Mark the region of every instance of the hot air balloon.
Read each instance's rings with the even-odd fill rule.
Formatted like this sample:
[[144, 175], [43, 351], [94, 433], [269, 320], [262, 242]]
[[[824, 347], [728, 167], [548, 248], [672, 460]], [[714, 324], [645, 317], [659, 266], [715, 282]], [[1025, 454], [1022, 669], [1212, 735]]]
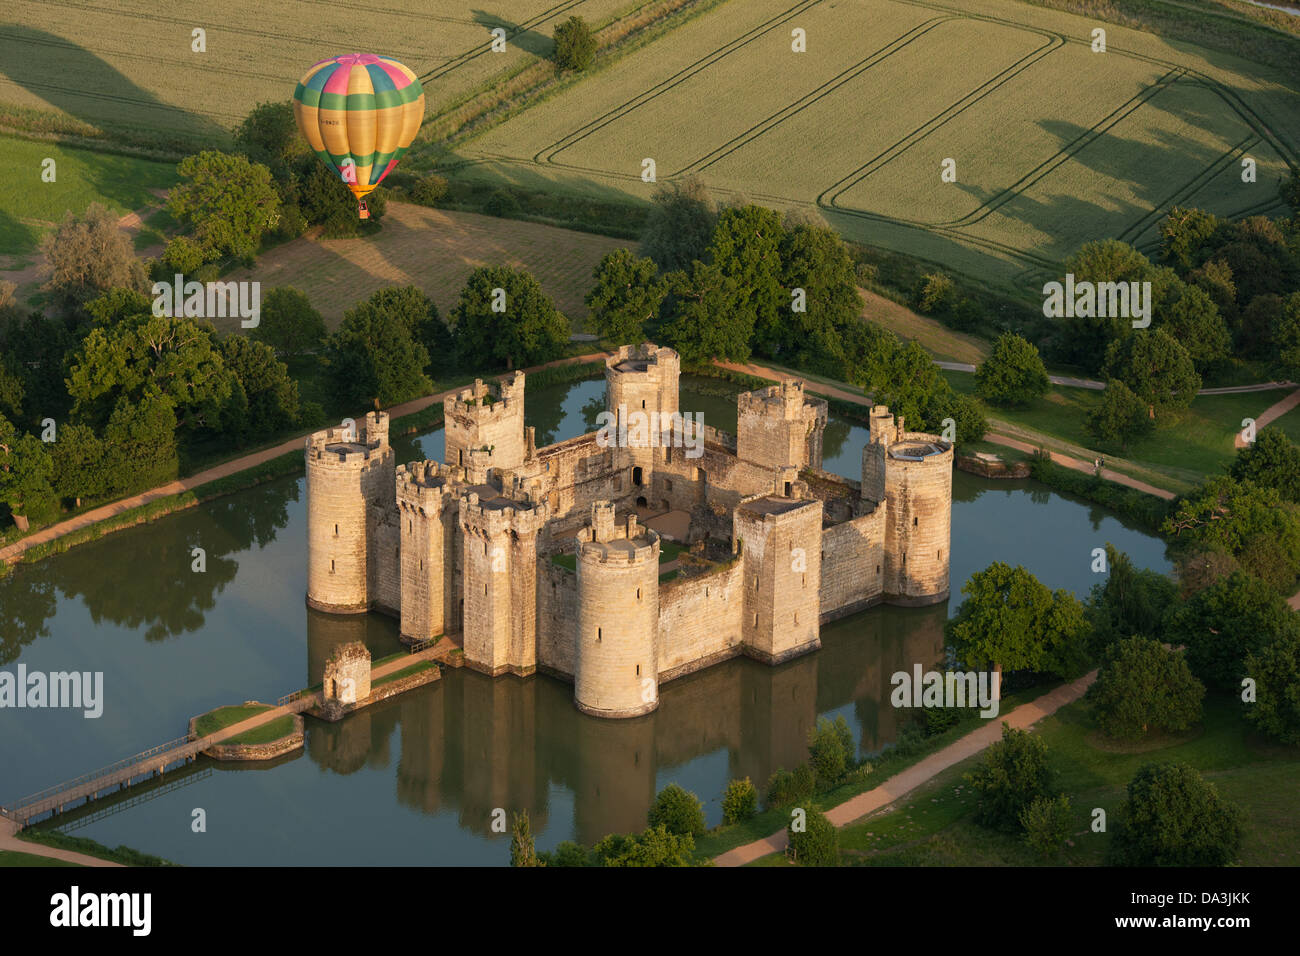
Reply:
[[301, 131], [321, 160], [334, 170], [357, 198], [360, 219], [370, 218], [364, 197], [373, 190], [397, 164], [420, 127], [424, 109], [424, 96], [420, 82], [410, 69], [389, 57], [358, 53], [333, 57], [314, 64], [297, 85], [293, 98], [294, 115]]

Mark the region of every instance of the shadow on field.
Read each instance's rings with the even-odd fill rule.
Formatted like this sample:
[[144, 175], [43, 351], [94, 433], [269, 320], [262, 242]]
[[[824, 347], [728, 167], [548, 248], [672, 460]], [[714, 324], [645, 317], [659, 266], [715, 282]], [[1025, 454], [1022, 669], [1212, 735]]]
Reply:
[[[57, 109], [97, 129], [123, 134], [128, 138], [160, 138], [150, 133], [157, 131], [168, 145], [184, 146], [199, 138], [206, 142], [225, 142], [229, 135], [210, 119], [158, 99], [92, 52], [60, 36], [20, 24], [6, 24], [0, 28], [0, 74]], [[186, 46], [177, 50], [177, 58], [190, 49]]]
[[524, 28], [501, 16], [480, 10], [472, 10], [471, 15], [475, 21], [489, 30], [499, 27], [505, 28], [508, 44], [515, 46], [524, 51], [540, 58], [550, 58], [555, 47], [553, 39], [528, 28]]
[[20, 255], [29, 253], [35, 248], [37, 241], [37, 233], [29, 227], [4, 210], [0, 210], [0, 254], [7, 255]]

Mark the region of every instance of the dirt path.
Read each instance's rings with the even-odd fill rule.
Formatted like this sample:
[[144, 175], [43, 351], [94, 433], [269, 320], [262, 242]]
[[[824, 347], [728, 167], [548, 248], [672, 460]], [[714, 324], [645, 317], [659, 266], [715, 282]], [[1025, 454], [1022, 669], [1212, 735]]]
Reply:
[[[1260, 429], [1276, 419], [1300, 405], [1300, 388], [1289, 395], [1275, 403], [1259, 415], [1255, 420], [1256, 428]], [[1239, 448], [1245, 447], [1245, 442], [1239, 432], [1234, 436], [1234, 447]]]
[[14, 835], [17, 831], [17, 825], [9, 820], [0, 817], [0, 851], [11, 851], [59, 860], [84, 866], [103, 867], [120, 867], [123, 865], [73, 851], [55, 848], [32, 842], [21, 840]]
[[[185, 478], [104, 505], [42, 529], [0, 549], [0, 562], [8, 563], [36, 545], [45, 543], [163, 497], [178, 494], [215, 480], [246, 470], [288, 453], [303, 450], [305, 440], [311, 432], [305, 432], [278, 445], [225, 462]], [[409, 401], [387, 409], [392, 419], [421, 410], [461, 390], [464, 386], [457, 387]], [[526, 373], [602, 358], [609, 354], [601, 352], [560, 359], [527, 369]]]
[[[837, 827], [843, 827], [897, 800], [950, 767], [982, 751], [1000, 738], [1002, 721], [1017, 729], [1025, 729], [1069, 703], [1079, 699], [1095, 679], [1098, 672], [1092, 672], [1017, 708], [1004, 717], [989, 720], [982, 726], [895, 776], [880, 786], [858, 795], [826, 812], [827, 819]], [[735, 848], [713, 859], [717, 866], [741, 866], [767, 855], [784, 850], [788, 844], [787, 832], [783, 829], [769, 837]]]

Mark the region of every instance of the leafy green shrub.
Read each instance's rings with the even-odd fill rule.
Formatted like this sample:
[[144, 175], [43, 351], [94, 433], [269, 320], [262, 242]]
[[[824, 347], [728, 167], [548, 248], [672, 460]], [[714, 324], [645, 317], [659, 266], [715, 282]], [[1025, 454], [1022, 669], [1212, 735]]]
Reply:
[[1042, 738], [1029, 732], [1012, 728], [1004, 721], [1001, 740], [989, 747], [981, 764], [964, 778], [978, 794], [975, 821], [984, 826], [1012, 833], [1021, 826], [1020, 816], [1037, 798], [1048, 796], [1052, 776], [1047, 764], [1047, 747]]
[[809, 735], [809, 745], [810, 762], [819, 785], [825, 788], [837, 784], [852, 764], [855, 752], [852, 735], [843, 716], [839, 716], [834, 724], [824, 717], [818, 719], [816, 727]]
[[1194, 768], [1182, 763], [1146, 764], [1139, 769], [1128, 786], [1127, 799], [1114, 826], [1106, 862], [1112, 866], [1225, 866], [1236, 858], [1243, 836], [1243, 815], [1240, 809], [1220, 797], [1215, 787], [1204, 780]]
[[779, 768], [769, 780], [765, 795], [765, 805], [769, 809], [788, 805], [811, 796], [815, 791], [815, 776], [810, 766], [802, 763], [794, 772]]
[[675, 783], [671, 783], [660, 791], [648, 815], [648, 823], [651, 828], [665, 826], [669, 833], [695, 836], [703, 834], [705, 830], [705, 820], [702, 805], [696, 796]]
[[1060, 851], [1069, 838], [1072, 822], [1072, 811], [1068, 798], [1063, 793], [1054, 798], [1038, 797], [1021, 813], [1020, 821], [1025, 830], [1026, 842], [1046, 858]]
[[933, 314], [945, 311], [950, 307], [954, 288], [952, 280], [943, 273], [924, 274], [918, 282], [913, 293], [914, 308], [925, 314]]
[[724, 822], [730, 825], [752, 818], [757, 810], [757, 790], [748, 776], [742, 779], [734, 779], [729, 782], [723, 794], [722, 805]]
[[796, 864], [802, 866], [839, 866], [838, 829], [820, 812], [809, 807], [804, 814], [802, 830], [796, 831], [799, 814], [792, 813], [792, 819], [787, 825], [787, 834], [789, 841], [789, 855]]
[[591, 28], [582, 17], [572, 16], [554, 29], [554, 61], [560, 70], [585, 70], [591, 63], [596, 51], [597, 41]]
[[204, 251], [197, 242], [186, 236], [177, 236], [168, 242], [160, 260], [169, 274], [179, 273], [187, 276], [199, 269], [205, 261]]
[[1140, 740], [1150, 731], [1183, 731], [1200, 719], [1205, 686], [1193, 676], [1183, 654], [1167, 650], [1160, 642], [1146, 637], [1134, 636], [1120, 641], [1108, 648], [1097, 678], [1085, 695], [1102, 733], [1115, 739]]
[[448, 190], [448, 184], [446, 179], [439, 175], [431, 173], [419, 178], [409, 191], [410, 198], [415, 202], [421, 205], [431, 207], [436, 206], [445, 196]]
[[484, 203], [483, 210], [486, 214], [501, 218], [506, 218], [517, 216], [521, 210], [518, 199], [509, 191], [498, 189], [493, 192]]

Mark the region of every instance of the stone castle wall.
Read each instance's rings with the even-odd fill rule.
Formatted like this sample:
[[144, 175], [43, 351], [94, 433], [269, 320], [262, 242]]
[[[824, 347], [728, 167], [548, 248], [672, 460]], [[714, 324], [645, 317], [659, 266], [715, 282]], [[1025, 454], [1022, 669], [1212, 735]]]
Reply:
[[[820, 471], [826, 402], [806, 397], [802, 383], [785, 383], [739, 396], [737, 437], [706, 428], [701, 456], [689, 458], [685, 447], [608, 447], [598, 432], [535, 450], [533, 431], [524, 426], [524, 375], [517, 373], [494, 387], [480, 382], [446, 400], [447, 465], [421, 461], [396, 469], [383, 413], [368, 414], [353, 430], [328, 429], [308, 439], [308, 604], [327, 612], [381, 610], [400, 616], [403, 640], [414, 641], [460, 632], [467, 666], [491, 675], [545, 672], [574, 682], [577, 706], [604, 716], [631, 716], [655, 709], [659, 684], [741, 653], [776, 664], [820, 646], [820, 624], [879, 603], [926, 604], [948, 597], [952, 447], [933, 436], [910, 433], [883, 407], [872, 408], [861, 483]], [[607, 401], [614, 412], [676, 413], [679, 367], [676, 353], [647, 344], [624, 348], [607, 361]], [[731, 538], [735, 559], [708, 572], [658, 586], [658, 535], [615, 521], [640, 506], [689, 513], [689, 541]], [[577, 573], [552, 563], [552, 555], [573, 553], [577, 538]]]

